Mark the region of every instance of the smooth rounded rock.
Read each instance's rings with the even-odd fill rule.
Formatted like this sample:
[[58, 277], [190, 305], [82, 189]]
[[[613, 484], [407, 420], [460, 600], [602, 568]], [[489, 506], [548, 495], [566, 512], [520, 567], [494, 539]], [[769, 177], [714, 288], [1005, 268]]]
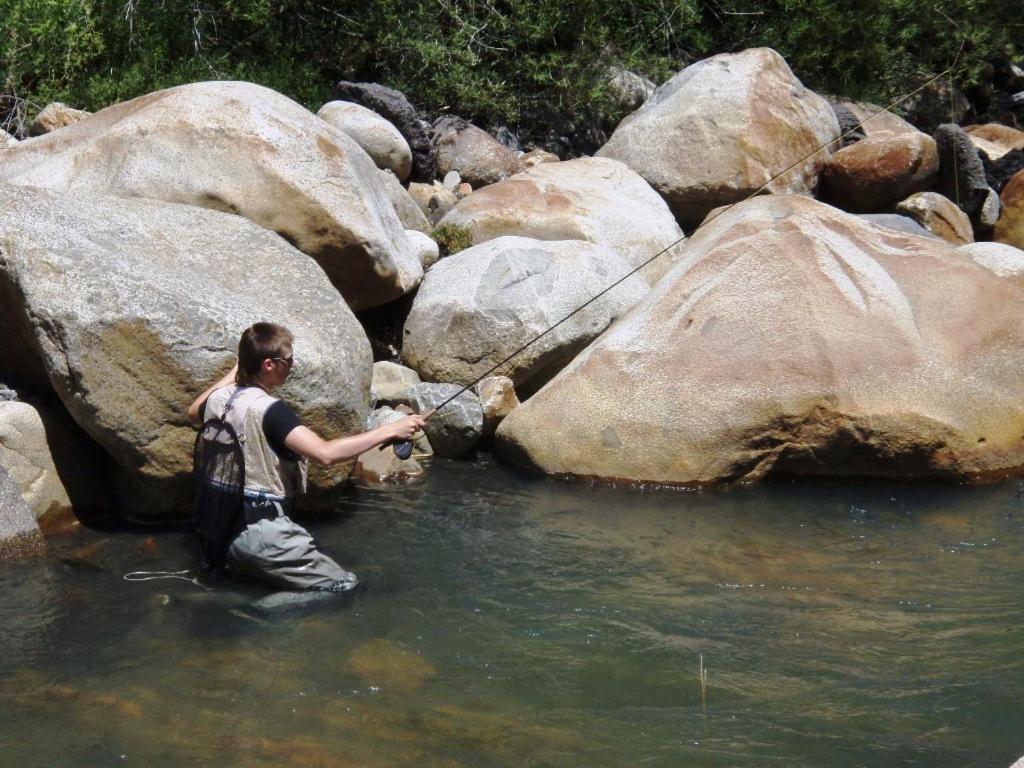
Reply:
[[965, 126], [964, 130], [976, 147], [985, 152], [991, 160], [999, 159], [1011, 151], [1024, 149], [1024, 131], [996, 123]]
[[[604, 248], [585, 241], [545, 241], [516, 237], [502, 237], [470, 248], [442, 260], [429, 271], [418, 292], [403, 331], [402, 359], [425, 380], [470, 384], [522, 346], [552, 327], [630, 270], [620, 257]], [[635, 275], [531, 344], [494, 372], [510, 377], [518, 387], [547, 380], [619, 316], [648, 292], [643, 279]]]
[[514, 382], [506, 376], [487, 376], [475, 385], [474, 390], [480, 399], [484, 414], [484, 438], [492, 437], [501, 421], [513, 410], [521, 404], [516, 393]]
[[[680, 222], [696, 226], [712, 208], [744, 199], [767, 183], [768, 192], [809, 194], [817, 187], [818, 176], [829, 156], [828, 144], [840, 136], [837, 118], [825, 100], [802, 85], [779, 54], [769, 48], [756, 48], [733, 54], [720, 54], [691, 65], [660, 86], [641, 108], [624, 119], [597, 155], [619, 160], [630, 166], [663, 196]], [[776, 179], [771, 178], [819, 147], [825, 147]]]
[[438, 224], [469, 228], [474, 245], [502, 236], [513, 235], [544, 240], [585, 240], [609, 248], [635, 268], [670, 246], [677, 244], [642, 270], [641, 274], [652, 284], [668, 270], [685, 237], [665, 202], [638, 174], [621, 162], [605, 158], [581, 158], [575, 160], [537, 165], [501, 182], [477, 191], [459, 202]]
[[633, 481], [693, 485], [762, 478], [768, 474], [946, 478], [971, 481], [1024, 472], [1024, 290], [961, 255], [947, 242], [885, 231], [807, 197], [765, 196], [749, 200], [701, 228], [689, 241], [683, 258], [648, 295], [541, 390], [509, 415], [497, 430], [497, 450], [504, 459], [548, 473]]
[[913, 193], [926, 190], [934, 183], [938, 170], [938, 156], [935, 142], [930, 136], [918, 132], [898, 135], [875, 134], [837, 151], [825, 166], [822, 177], [823, 192], [829, 200], [845, 210], [853, 212], [869, 212], [883, 209]]
[[519, 160], [514, 152], [499, 142], [485, 131], [457, 117], [443, 116], [434, 122], [432, 135], [437, 159], [438, 172], [446, 177], [453, 172], [476, 188], [495, 183], [516, 173], [520, 168]]
[[351, 138], [283, 95], [262, 86], [243, 82], [207, 82], [178, 86], [111, 106], [55, 133], [23, 142], [5, 152], [0, 167], [0, 182], [68, 191], [76, 195], [111, 194], [181, 203], [238, 214], [275, 233], [315, 259], [355, 311], [387, 303], [414, 289], [423, 272], [410, 248], [371, 159]]
[[427, 234], [431, 231], [432, 225], [418, 203], [392, 172], [388, 170], [380, 170], [378, 176], [402, 226], [406, 230], [415, 230]]
[[933, 234], [956, 245], [974, 242], [973, 230], [969, 219], [963, 211], [947, 198], [935, 192], [917, 192], [896, 205], [896, 212], [910, 217]]
[[388, 403], [396, 401], [396, 398], [403, 394], [408, 387], [421, 382], [419, 375], [412, 369], [390, 361], [381, 361], [373, 363], [373, 368], [370, 395], [372, 401], [376, 403]]
[[324, 105], [317, 113], [319, 117], [347, 134], [369, 154], [379, 168], [392, 171], [400, 181], [406, 181], [410, 175], [412, 164], [412, 153], [406, 140], [394, 125], [376, 112], [353, 102], [339, 101], [331, 101]]
[[29, 128], [29, 135], [35, 137], [44, 135], [80, 121], [91, 115], [88, 111], [73, 108], [60, 102], [52, 102], [45, 107], [36, 117]]
[[[185, 409], [196, 395], [227, 372], [235, 360], [239, 334], [254, 322], [271, 319], [289, 327], [295, 335], [296, 370], [277, 394], [294, 407], [305, 424], [321, 434], [332, 437], [362, 430], [367, 407], [372, 360], [369, 342], [355, 317], [317, 264], [268, 231], [239, 216], [149, 200], [91, 196], [65, 196], [25, 187], [0, 186], [0, 321], [7, 332], [0, 336], [0, 358], [13, 365], [15, 378], [41, 393], [53, 389], [75, 421], [111, 456], [122, 472], [117, 499], [128, 514], [151, 518], [182, 510], [190, 497], [194, 429], [186, 422]], [[350, 462], [310, 473], [315, 501], [348, 476]]]
[[[426, 422], [424, 431], [436, 455], [448, 458], [461, 458], [472, 452], [483, 434], [483, 411], [478, 397], [470, 390], [459, 393], [462, 387], [455, 384], [422, 383], [411, 386], [400, 399], [401, 403], [424, 415], [434, 409], [438, 409]], [[458, 394], [453, 401], [441, 407], [445, 401]]]

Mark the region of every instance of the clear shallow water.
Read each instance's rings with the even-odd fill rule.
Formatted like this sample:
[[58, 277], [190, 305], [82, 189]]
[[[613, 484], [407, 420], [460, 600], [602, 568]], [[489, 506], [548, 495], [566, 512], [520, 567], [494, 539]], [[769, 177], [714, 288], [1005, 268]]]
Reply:
[[[54, 542], [47, 560], [0, 564], [0, 764], [24, 766], [820, 766], [1007, 766], [1023, 754], [1024, 499], [1018, 483], [981, 487], [790, 483], [703, 493], [596, 488], [524, 477], [495, 464], [434, 463], [424, 484], [397, 490], [359, 490], [344, 502], [341, 516], [309, 523], [327, 551], [363, 577], [359, 594], [299, 608], [267, 611], [252, 606], [261, 590], [227, 585], [209, 593], [183, 581], [123, 582], [125, 571], [185, 568], [193, 562], [189, 537], [179, 531], [84, 531]], [[709, 676], [703, 701], [699, 676], [701, 657]]]

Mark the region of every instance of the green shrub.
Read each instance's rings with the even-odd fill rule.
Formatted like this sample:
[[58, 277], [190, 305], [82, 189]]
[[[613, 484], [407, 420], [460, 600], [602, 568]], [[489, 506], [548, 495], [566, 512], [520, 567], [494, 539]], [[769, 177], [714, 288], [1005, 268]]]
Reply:
[[473, 246], [471, 230], [467, 227], [449, 223], [436, 228], [431, 235], [439, 247], [439, 255], [443, 258], [454, 254]]

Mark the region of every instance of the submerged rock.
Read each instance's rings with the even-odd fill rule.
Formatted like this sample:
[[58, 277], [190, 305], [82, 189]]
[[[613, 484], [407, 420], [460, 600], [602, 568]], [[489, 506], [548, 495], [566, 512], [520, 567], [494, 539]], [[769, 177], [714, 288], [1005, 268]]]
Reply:
[[839, 138], [838, 120], [826, 101], [802, 85], [779, 54], [769, 48], [756, 48], [733, 54], [720, 54], [691, 65], [660, 86], [641, 108], [624, 119], [596, 155], [621, 160], [636, 171], [665, 198], [679, 222], [695, 226], [714, 207], [742, 200], [766, 183], [769, 192], [811, 194], [830, 152], [826, 147], [768, 184], [770, 178], [819, 147]]
[[548, 473], [677, 484], [699, 484], [756, 479], [772, 473], [896, 477], [940, 477], [970, 481], [1024, 470], [1024, 338], [1023, 289], [961, 256], [946, 242], [887, 232], [808, 198], [768, 195], [745, 202], [700, 229], [689, 242], [682, 260], [639, 304], [582, 353], [548, 385], [506, 418], [496, 433], [501, 457]]
[[[501, 182], [477, 191], [459, 202], [439, 223], [439, 228], [448, 225], [468, 229], [474, 245], [507, 235], [514, 235], [542, 240], [584, 240], [607, 247], [635, 267], [685, 236], [663, 200], [637, 173], [618, 161], [604, 158], [581, 158], [575, 160], [537, 165]], [[667, 270], [679, 248], [677, 246], [640, 272], [651, 284]]]
[[[517, 237], [500, 237], [447, 257], [432, 268], [417, 294], [404, 327], [402, 359], [425, 380], [468, 384], [507, 358], [514, 351], [553, 326], [631, 270], [629, 265], [609, 249], [580, 240], [546, 241]], [[643, 278], [635, 275], [536, 341], [495, 372], [511, 377], [517, 387], [547, 380], [649, 290]]]
[[374, 162], [352, 139], [282, 94], [245, 82], [207, 82], [174, 87], [109, 107], [51, 135], [21, 143], [5, 152], [0, 167], [0, 182], [70, 191], [78, 195], [103, 194], [156, 199], [235, 213], [277, 233], [315, 259], [354, 309], [368, 308], [395, 299], [417, 286], [423, 272], [380, 183]]
[[[185, 409], [193, 397], [231, 368], [242, 329], [269, 316], [294, 331], [297, 368], [280, 392], [310, 428], [330, 437], [363, 429], [372, 363], [368, 340], [351, 311], [315, 263], [274, 235], [241, 217], [157, 201], [103, 197], [65, 197], [41, 190], [0, 186], [0, 323], [8, 331], [0, 337], [0, 357], [15, 367], [14, 374], [42, 392], [53, 388], [73, 418], [135, 482], [120, 492], [122, 506], [137, 516], [154, 517], [179, 507], [188, 497], [194, 430], [186, 423]], [[328, 489], [346, 476], [352, 463], [311, 475], [315, 489]]]

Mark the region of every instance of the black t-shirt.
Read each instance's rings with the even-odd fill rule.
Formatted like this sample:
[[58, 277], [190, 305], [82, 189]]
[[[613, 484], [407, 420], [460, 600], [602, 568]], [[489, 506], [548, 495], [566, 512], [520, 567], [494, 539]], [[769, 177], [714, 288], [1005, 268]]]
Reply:
[[[277, 400], [265, 411], [262, 423], [262, 427], [269, 445], [282, 460], [294, 462], [298, 461], [300, 457], [285, 446], [285, 439], [292, 430], [301, 425], [301, 421], [295, 412], [281, 400]], [[205, 420], [206, 401], [204, 401], [199, 410], [200, 419]]]

